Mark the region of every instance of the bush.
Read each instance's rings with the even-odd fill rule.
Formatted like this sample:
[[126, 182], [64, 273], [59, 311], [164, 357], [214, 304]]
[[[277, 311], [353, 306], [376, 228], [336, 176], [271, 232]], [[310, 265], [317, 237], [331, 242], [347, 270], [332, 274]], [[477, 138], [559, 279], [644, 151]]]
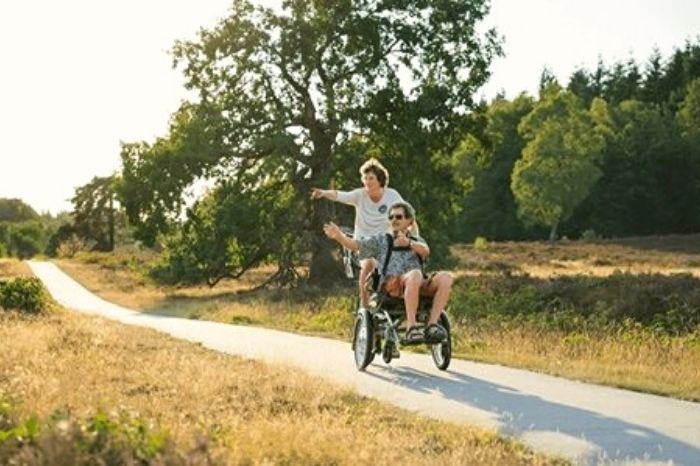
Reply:
[[600, 239], [599, 235], [592, 229], [586, 229], [588, 230], [583, 231], [581, 235], [581, 239], [587, 241], [594, 241]]
[[38, 221], [27, 221], [16, 223], [0, 223], [0, 237], [5, 244], [6, 250], [5, 254], [23, 259], [29, 258], [43, 251], [46, 241], [46, 232], [44, 226]]
[[474, 243], [474, 249], [479, 250], [484, 250], [488, 248], [488, 243], [487, 239], [481, 236], [479, 236], [475, 238]]
[[114, 251], [108, 253], [96, 251], [78, 251], [71, 259], [87, 264], [93, 264], [98, 266], [103, 269], [112, 270], [127, 270], [143, 279], [148, 275], [150, 268], [158, 261], [158, 256], [153, 250], [138, 250], [131, 248], [119, 248]]
[[54, 252], [54, 255], [59, 258], [73, 258], [77, 254], [84, 251], [90, 251], [93, 247], [84, 240], [74, 234], [59, 243]]
[[72, 420], [66, 411], [56, 411], [47, 422], [41, 422], [33, 415], [22, 422], [18, 422], [11, 418], [4, 426], [0, 426], [0, 464], [48, 464], [60, 466], [65, 465], [130, 464], [207, 465], [219, 463], [210, 454], [207, 443], [201, 439], [195, 450], [185, 453], [177, 451], [167, 432], [158, 429], [142, 419], [124, 414], [111, 415], [101, 412], [83, 422]]
[[677, 275], [667, 276], [655, 274], [639, 275], [617, 273], [607, 277], [559, 277], [546, 280], [520, 276], [486, 276], [460, 279], [455, 285], [451, 301], [452, 312], [460, 321], [473, 322], [486, 320], [523, 321], [542, 327], [567, 331], [579, 330], [583, 324], [590, 329], [621, 325], [628, 320], [638, 323], [648, 329], [671, 335], [682, 335], [692, 333], [700, 327], [700, 280], [689, 275]]
[[34, 277], [28, 278], [19, 277], [8, 281], [0, 281], [0, 307], [9, 310], [16, 310], [31, 314], [39, 314], [50, 306], [50, 299], [40, 280]]

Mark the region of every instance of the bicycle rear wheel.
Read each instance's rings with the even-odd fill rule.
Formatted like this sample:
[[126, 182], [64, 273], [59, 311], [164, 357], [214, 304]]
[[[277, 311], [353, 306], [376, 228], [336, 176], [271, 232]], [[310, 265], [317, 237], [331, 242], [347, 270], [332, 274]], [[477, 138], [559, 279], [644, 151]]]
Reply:
[[451, 362], [452, 348], [451, 329], [448, 315], [443, 311], [440, 316], [439, 323], [446, 330], [447, 338], [442, 342], [430, 345], [430, 352], [436, 367], [441, 370], [446, 370]]

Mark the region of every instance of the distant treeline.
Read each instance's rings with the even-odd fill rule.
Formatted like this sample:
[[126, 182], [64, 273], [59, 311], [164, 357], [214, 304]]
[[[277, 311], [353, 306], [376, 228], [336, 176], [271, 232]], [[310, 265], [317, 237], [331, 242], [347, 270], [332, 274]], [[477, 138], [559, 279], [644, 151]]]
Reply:
[[[418, 99], [380, 89], [366, 104], [373, 117], [366, 122], [355, 108], [346, 121], [363, 121], [364, 132], [347, 131], [347, 137], [334, 145], [326, 163], [311, 163], [308, 140], [296, 140], [283, 124], [242, 125], [246, 111], [263, 112], [245, 102], [222, 111], [218, 101], [187, 103], [172, 116], [170, 134], [153, 142], [124, 143], [122, 150], [123, 170], [109, 177], [95, 179], [75, 191], [73, 212], [56, 219], [37, 214], [17, 200], [0, 200], [0, 254], [28, 257], [39, 252], [68, 255], [79, 249], [113, 250], [115, 244], [137, 241], [164, 251], [161, 269], [172, 281], [216, 281], [225, 276], [237, 276], [263, 262], [277, 263], [284, 274], [330, 246], [317, 225], [319, 221], [351, 222], [352, 208], [308, 199], [309, 190], [315, 186], [351, 189], [359, 185], [358, 167], [369, 155], [379, 157], [391, 172], [390, 182], [416, 207], [422, 232], [431, 243], [434, 267], [447, 258], [450, 242], [470, 242], [479, 236], [494, 240], [628, 236], [700, 232], [700, 43], [689, 42], [664, 59], [656, 50], [643, 65], [630, 61], [609, 66], [600, 62], [595, 70], [578, 69], [565, 85], [556, 81], [550, 71], [543, 71], [538, 96], [498, 97], [490, 102], [475, 103], [462, 115], [447, 107], [445, 88], [431, 87]], [[192, 205], [183, 201], [194, 181], [204, 178], [213, 181], [213, 187]], [[221, 99], [250, 98], [234, 89], [224, 89]], [[293, 98], [282, 118], [299, 110]], [[233, 144], [237, 132], [245, 132], [245, 144]], [[322, 270], [338, 268], [333, 263]]]
[[43, 252], [48, 238], [51, 234], [51, 225], [56, 221], [49, 215], [40, 215], [30, 206], [19, 199], [0, 198], [0, 257], [11, 256], [22, 258], [28, 258]]
[[665, 60], [656, 50], [642, 66], [633, 60], [608, 67], [600, 61], [594, 70], [578, 69], [563, 88], [548, 70], [543, 71], [538, 99], [524, 94], [512, 100], [500, 96], [471, 114], [472, 129], [452, 158], [459, 176], [467, 185], [467, 192], [461, 203], [461, 213], [451, 232], [454, 241], [470, 241], [480, 235], [494, 240], [542, 238], [546, 230], [558, 226], [558, 234], [576, 237], [582, 235], [614, 237], [637, 235], [699, 232], [700, 226], [700, 43], [688, 43]]
[[92, 181], [76, 189], [72, 202], [74, 208], [72, 212], [62, 212], [54, 216], [49, 213], [38, 214], [33, 208], [20, 199], [12, 198], [0, 198], [0, 257], [9, 256], [24, 259], [40, 254], [52, 256], [69, 256], [79, 250], [108, 251], [113, 250], [117, 241], [122, 245], [133, 243], [120, 207], [115, 205], [114, 176], [107, 177], [94, 177]]

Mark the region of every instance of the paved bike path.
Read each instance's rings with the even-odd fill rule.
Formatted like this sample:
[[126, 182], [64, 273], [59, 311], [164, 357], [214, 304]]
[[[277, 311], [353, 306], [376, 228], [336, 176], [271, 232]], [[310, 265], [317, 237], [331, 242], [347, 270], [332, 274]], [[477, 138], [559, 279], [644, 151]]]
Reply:
[[333, 382], [352, 387], [360, 393], [435, 418], [485, 427], [515, 438], [538, 451], [566, 456], [579, 464], [596, 464], [602, 461], [630, 464], [663, 464], [700, 465], [700, 404], [584, 383], [512, 368], [463, 360], [453, 360], [448, 371], [442, 372], [435, 368], [429, 355], [404, 353], [389, 365], [376, 361], [363, 373], [356, 371], [349, 343], [266, 329], [148, 314], [123, 308], [95, 296], [50, 262], [28, 261], [29, 266], [45, 285], [56, 301], [67, 308], [112, 319], [127, 324], [152, 328], [215, 350], [241, 356], [297, 366]]

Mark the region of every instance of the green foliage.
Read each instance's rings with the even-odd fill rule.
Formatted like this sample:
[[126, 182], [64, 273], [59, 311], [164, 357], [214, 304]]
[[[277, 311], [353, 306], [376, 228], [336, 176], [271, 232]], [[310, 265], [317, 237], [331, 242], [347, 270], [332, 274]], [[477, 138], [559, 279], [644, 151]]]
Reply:
[[640, 90], [639, 85], [642, 77], [639, 71], [638, 65], [631, 59], [625, 63], [617, 62], [608, 70], [602, 95], [605, 100], [611, 103], [616, 104], [637, 98]]
[[682, 136], [690, 142], [692, 149], [696, 154], [700, 153], [700, 76], [688, 85], [685, 91], [685, 98], [681, 103], [677, 115], [677, 119], [682, 131]]
[[474, 120], [472, 132], [462, 140], [459, 146], [452, 154], [452, 164], [456, 179], [460, 180], [465, 193], [460, 203], [461, 212], [454, 223], [453, 239], [464, 242], [473, 240], [477, 236], [484, 236], [493, 240], [516, 239], [525, 239], [533, 236], [516, 216], [517, 205], [509, 184], [514, 165], [521, 155], [525, 142], [517, 130], [521, 120], [531, 112], [534, 104], [532, 98], [522, 94], [511, 102], [500, 98], [495, 100], [485, 109], [481, 109], [472, 116]]
[[[575, 238], [589, 228], [606, 237], [692, 232], [700, 230], [700, 210], [687, 207], [700, 204], [700, 132], [695, 110], [698, 91], [693, 82], [700, 77], [700, 43], [688, 43], [666, 60], [655, 50], [644, 69], [630, 61], [607, 66], [600, 61], [594, 70], [577, 69], [571, 76], [567, 89], [580, 99], [593, 121], [595, 128], [589, 135], [604, 138], [604, 146], [594, 162], [601, 174], [588, 190], [570, 189], [584, 199], [571, 210], [569, 218], [556, 227], [564, 234]], [[545, 234], [541, 227], [523, 224], [517, 216], [514, 193], [515, 163], [522, 169], [526, 166], [543, 177], [536, 177], [530, 182], [541, 190], [560, 182], [560, 189], [551, 190], [557, 204], [564, 200], [569, 181], [559, 176], [550, 181], [544, 175], [553, 171], [548, 165], [527, 161], [524, 150], [527, 142], [532, 153], [556, 148], [556, 138], [567, 133], [558, 129], [542, 132], [540, 141], [516, 130], [519, 124], [530, 116], [533, 106], [543, 107], [551, 97], [544, 85], [538, 103], [523, 94], [510, 101], [500, 97], [472, 114], [470, 131], [453, 154], [454, 171], [463, 182], [464, 197], [452, 231], [453, 240], [468, 242], [481, 235], [495, 240], [533, 239]], [[562, 163], [564, 169], [573, 173], [579, 169], [564, 159]], [[543, 74], [543, 85], [552, 81], [550, 72]], [[562, 123], [564, 127], [575, 123], [567, 116]], [[595, 170], [589, 170], [590, 179], [596, 180]], [[552, 208], [549, 217], [556, 217], [558, 210]], [[543, 197], [534, 188], [533, 197]]]
[[487, 276], [459, 280], [453, 290], [451, 312], [456, 318], [468, 325], [481, 321], [492, 322], [511, 322], [525, 321], [549, 330], [575, 331], [608, 329], [624, 326], [627, 319], [652, 330], [671, 335], [682, 335], [696, 332], [700, 327], [700, 280], [688, 275], [665, 276], [656, 274], [640, 275], [617, 273], [609, 277], [562, 277], [546, 280], [525, 277]]
[[479, 236], [475, 238], [474, 243], [474, 248], [478, 250], [484, 250], [488, 248], [488, 242], [486, 238]]
[[24, 259], [29, 258], [43, 251], [47, 234], [46, 230], [40, 221], [36, 220], [31, 221], [11, 222], [0, 223], [0, 242], [8, 255]]
[[600, 239], [599, 235], [592, 229], [587, 229], [583, 231], [581, 235], [581, 239], [587, 241], [592, 241]]
[[9, 310], [17, 310], [24, 313], [33, 314], [39, 314], [49, 308], [51, 301], [41, 281], [35, 277], [27, 278], [18, 277], [7, 281], [0, 281], [0, 307]]
[[70, 257], [73, 255], [60, 255], [59, 250], [62, 244], [77, 244], [78, 242], [82, 242], [78, 237], [76, 229], [72, 223], [62, 223], [49, 238], [45, 250], [45, 254], [52, 257]]
[[[472, 94], [485, 82], [492, 57], [501, 51], [494, 30], [478, 35], [476, 26], [488, 12], [486, 0], [469, 1], [360, 3], [343, 0], [335, 2], [283, 2], [282, 11], [235, 0], [228, 16], [215, 27], [201, 32], [197, 41], [179, 42], [174, 47], [175, 63], [183, 69], [188, 87], [200, 93], [197, 104], [185, 104], [173, 119], [169, 135], [153, 144], [126, 144], [121, 152], [125, 171], [119, 188], [120, 198], [140, 238], [153, 245], [162, 233], [172, 233], [177, 236], [175, 257], [184, 264], [197, 264], [206, 271], [195, 251], [183, 243], [192, 238], [192, 232], [178, 232], [184, 192], [197, 178], [206, 177], [219, 185], [228, 180], [244, 181], [251, 190], [264, 189], [269, 181], [287, 183], [293, 191], [289, 214], [294, 220], [274, 225], [287, 243], [291, 235], [305, 235], [304, 248], [292, 258], [283, 253], [273, 260], [284, 259], [281, 268], [303, 256], [310, 257], [309, 280], [324, 283], [341, 274], [331, 254], [335, 247], [322, 233], [322, 224], [330, 219], [330, 210], [321, 202], [312, 202], [308, 195], [311, 187], [326, 186], [348, 165], [347, 154], [364, 156], [369, 149], [379, 149], [397, 177], [394, 185], [417, 207], [434, 251], [447, 251], [447, 238], [443, 233], [453, 205], [452, 175], [439, 152], [462, 137], [464, 113], [473, 107]], [[262, 244], [243, 244], [241, 231], [238, 236], [216, 239], [220, 253], [225, 246], [245, 250], [267, 248]], [[412, 77], [411, 89], [400, 84], [403, 73]], [[243, 191], [241, 202], [246, 205], [251, 194]], [[227, 261], [247, 254], [227, 253]]]
[[512, 176], [511, 186], [518, 204], [518, 215], [527, 222], [546, 225], [551, 228], [550, 239], [555, 239], [558, 225], [569, 218], [575, 209], [587, 196], [592, 186], [601, 175], [596, 159], [604, 144], [602, 137], [593, 131], [593, 121], [571, 92], [563, 91], [555, 85], [544, 90], [543, 98], [535, 106], [532, 112], [521, 121], [518, 130], [528, 142], [523, 151], [522, 158], [516, 162]]
[[601, 167], [603, 175], [592, 190], [589, 198], [582, 203], [569, 227], [575, 229], [592, 228], [605, 236], [626, 236], [636, 234], [663, 234], [673, 232], [693, 232], [700, 226], [700, 220], [693, 210], [685, 207], [700, 201], [699, 183], [700, 158], [693, 157], [691, 152], [683, 148], [678, 126], [673, 117], [655, 106], [637, 101], [626, 101], [617, 106], [612, 106], [597, 98], [590, 109], [598, 131], [607, 141], [601, 156]]
[[[122, 166], [121, 177], [116, 180], [115, 187], [118, 198], [131, 225], [135, 227], [134, 236], [148, 246], [155, 246], [159, 234], [169, 233], [176, 225], [184, 205], [184, 192], [191, 183], [202, 176], [218, 176], [212, 171], [226, 152], [226, 148], [218, 145], [223, 134], [207, 135], [204, 124], [215, 125], [210, 120], [216, 116], [203, 113], [191, 104], [183, 104], [179, 110], [172, 116], [167, 137], [157, 139], [152, 145], [144, 142], [123, 144], [121, 152]], [[221, 179], [227, 177], [220, 173]]]
[[166, 238], [166, 247], [161, 263], [152, 270], [151, 276], [158, 281], [168, 283], [194, 283], [207, 282], [212, 286], [225, 277], [236, 278], [251, 268], [267, 261], [275, 261], [281, 269], [293, 267], [295, 258], [300, 255], [301, 247], [299, 226], [303, 221], [299, 214], [300, 209], [295, 209], [294, 193], [289, 185], [280, 181], [271, 181], [265, 186], [256, 186], [254, 190], [243, 183], [224, 183], [213, 190], [188, 211], [188, 217], [182, 228]]
[[10, 199], [6, 198], [0, 198], [0, 222], [21, 222], [34, 220], [38, 220], [39, 216], [33, 208], [21, 200], [14, 198]]
[[[9, 440], [14, 440], [18, 442], [30, 442], [35, 440], [39, 432], [39, 425], [38, 420], [35, 416], [31, 416], [22, 423], [14, 427], [5, 429], [0, 431], [0, 452], [4, 451], [1, 447], [3, 444]], [[0, 459], [2, 459], [2, 454], [0, 454]]]
[[601, 98], [613, 105], [617, 105], [627, 100], [637, 100], [663, 108], [673, 115], [684, 97], [684, 91], [690, 83], [700, 75], [700, 43], [688, 41], [683, 48], [677, 48], [669, 58], [663, 57], [658, 49], [653, 50], [644, 67], [631, 60], [615, 63], [608, 67], [600, 61], [592, 73], [584, 69], [578, 69], [571, 75], [567, 89], [573, 92], [583, 101], [585, 106], [589, 106], [594, 98]]
[[0, 432], [8, 431], [13, 427], [14, 423], [12, 417], [12, 410], [13, 404], [11, 400], [2, 392], [0, 392]]
[[99, 412], [85, 421], [75, 420], [65, 411], [55, 411], [47, 421], [40, 421], [35, 415], [19, 421], [8, 415], [5, 425], [0, 424], [0, 464], [27, 464], [28, 458], [41, 458], [43, 464], [59, 465], [128, 464], [217, 464], [217, 460], [212, 458], [204, 441], [200, 441], [198, 446], [190, 452], [181, 452], [176, 449], [167, 432], [140, 418], [123, 412], [115, 415]]
[[[123, 229], [124, 217], [115, 203], [116, 194], [115, 190], [116, 182], [115, 176], [95, 177], [88, 183], [77, 188], [72, 199], [73, 207], [73, 231], [84, 241], [94, 243], [94, 249], [102, 251], [110, 251], [114, 249], [116, 229], [120, 224]], [[66, 228], [61, 232], [69, 237], [71, 232]]]
[[0, 257], [7, 256], [13, 256], [24, 260], [45, 251], [48, 239], [53, 235], [60, 221], [65, 221], [65, 213], [54, 217], [47, 213], [39, 215], [29, 205], [18, 199], [0, 199]]

